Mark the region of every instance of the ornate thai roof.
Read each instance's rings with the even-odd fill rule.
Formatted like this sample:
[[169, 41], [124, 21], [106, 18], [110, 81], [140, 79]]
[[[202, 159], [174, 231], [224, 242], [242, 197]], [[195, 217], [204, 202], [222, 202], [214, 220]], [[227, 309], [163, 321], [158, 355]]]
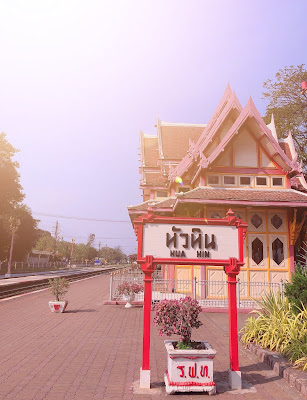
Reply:
[[199, 187], [188, 192], [177, 194], [177, 198], [181, 201], [190, 200], [200, 200], [205, 203], [208, 201], [220, 202], [226, 203], [229, 202], [239, 202], [242, 204], [258, 203], [259, 202], [268, 205], [272, 202], [295, 203], [303, 204], [307, 207], [307, 194], [291, 189], [263, 189], [223, 188]]
[[[218, 164], [228, 152], [244, 137], [255, 142], [260, 150], [260, 158], [265, 161], [269, 167], [277, 169], [280, 173], [291, 177], [291, 182], [296, 189], [307, 191], [307, 184], [302, 173], [302, 166], [298, 161], [291, 133], [284, 139], [278, 140], [273, 114], [270, 122], [267, 126], [259, 113], [251, 97], [243, 108], [234, 92], [228, 84], [222, 98], [212, 116], [207, 124], [189, 124], [173, 123], [157, 120], [157, 136], [146, 135], [140, 132], [141, 154], [141, 164], [140, 171], [142, 175], [141, 187], [153, 189], [171, 187], [178, 175], [188, 184], [194, 184], [201, 181], [199, 177], [202, 171], [208, 171], [213, 167], [226, 164]], [[234, 162], [228, 165], [234, 166]]]
[[179, 204], [200, 204], [215, 205], [220, 204], [232, 206], [233, 205], [239, 206], [286, 207], [307, 207], [307, 194], [291, 189], [286, 189], [282, 190], [276, 189], [244, 189], [238, 188], [234, 189], [226, 188], [199, 187], [190, 191], [183, 193], [179, 193], [175, 196], [162, 201], [157, 201], [149, 200], [143, 203], [133, 206], [128, 207], [129, 214], [147, 212], [149, 207], [155, 212], [161, 213], [165, 212], [174, 213]]
[[[240, 112], [222, 138], [219, 135], [219, 140], [216, 140], [216, 145], [212, 146], [215, 136], [218, 135], [218, 128], [229, 114], [230, 110], [225, 115], [226, 105], [217, 119], [211, 124], [209, 123], [196, 145], [190, 150], [188, 154], [171, 173], [169, 177], [171, 181], [175, 180], [176, 176], [183, 176], [196, 161], [199, 165], [197, 174], [203, 169], [208, 169], [217, 158], [227, 147], [233, 139], [241, 130], [244, 125], [248, 124], [251, 129], [256, 140], [260, 140], [263, 148], [275, 163], [279, 165], [285, 172], [295, 171], [300, 172], [300, 166], [297, 161], [297, 156], [289, 158], [283, 150], [273, 134], [264, 122], [257, 109], [251, 97], [250, 97], [245, 107]], [[226, 103], [233, 102], [234, 96], [227, 99]], [[208, 152], [208, 148], [211, 144], [211, 151]], [[212, 127], [210, 132], [207, 131], [211, 125]], [[237, 110], [240, 108], [237, 104]]]
[[159, 209], [163, 208], [164, 209], [170, 209], [172, 212], [172, 209], [176, 201], [176, 197], [171, 197], [161, 201], [151, 200], [147, 200], [147, 201], [134, 206], [129, 206], [127, 207], [129, 211], [145, 211], [147, 212], [149, 207], [154, 208], [158, 207]]
[[161, 149], [161, 157], [165, 160], [174, 160], [181, 161], [186, 154], [189, 147], [190, 141], [196, 142], [199, 138], [204, 130], [206, 126], [205, 124], [181, 124], [171, 123], [160, 121], [159, 128], [160, 132], [159, 133], [161, 139], [160, 143]]
[[156, 172], [153, 172], [148, 171], [144, 172], [144, 179], [141, 183], [141, 185], [160, 187], [167, 187], [169, 186], [169, 182], [167, 176], [164, 176], [160, 171]]
[[159, 151], [158, 146], [158, 138], [159, 137], [155, 136], [144, 135], [143, 141], [144, 151], [144, 157], [142, 161], [142, 163], [144, 167], [149, 167], [158, 168]]

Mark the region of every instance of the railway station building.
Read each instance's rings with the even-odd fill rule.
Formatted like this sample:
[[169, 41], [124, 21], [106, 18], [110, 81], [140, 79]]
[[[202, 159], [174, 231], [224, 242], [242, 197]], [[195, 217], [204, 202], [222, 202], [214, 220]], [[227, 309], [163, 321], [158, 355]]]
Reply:
[[[157, 215], [203, 218], [224, 218], [229, 208], [241, 219], [248, 224], [244, 247], [244, 258], [245, 264], [240, 273], [240, 280], [251, 282], [275, 283], [291, 279], [297, 255], [302, 249], [306, 234], [307, 196], [307, 186], [291, 133], [285, 139], [279, 139], [276, 131], [273, 114], [270, 122], [267, 126], [250, 97], [244, 108], [240, 103], [235, 93], [228, 85], [220, 102], [207, 124], [195, 124], [169, 123], [158, 120], [156, 126], [156, 135], [147, 135], [140, 131], [140, 186], [143, 196], [143, 202], [137, 205], [127, 207], [132, 222], [139, 216], [146, 214], [149, 209]], [[161, 268], [166, 279], [193, 279], [213, 281], [225, 280], [226, 276], [221, 267], [207, 266], [173, 265]], [[200, 259], [207, 254], [199, 254]]]

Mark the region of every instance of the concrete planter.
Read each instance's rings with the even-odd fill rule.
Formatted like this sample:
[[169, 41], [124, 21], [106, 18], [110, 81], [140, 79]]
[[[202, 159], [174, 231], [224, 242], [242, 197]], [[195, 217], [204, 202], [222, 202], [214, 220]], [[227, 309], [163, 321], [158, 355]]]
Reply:
[[57, 313], [63, 313], [67, 307], [68, 301], [49, 301], [49, 306], [51, 311]]
[[173, 341], [168, 340], [164, 342], [168, 354], [167, 361], [167, 370], [164, 376], [166, 388], [166, 393], [171, 394], [177, 392], [207, 392], [211, 395], [216, 393], [215, 383], [213, 379], [213, 360], [216, 354], [216, 350], [214, 350], [208, 342], [202, 341], [203, 349], [199, 350], [194, 349], [184, 350], [175, 349], [173, 345]]
[[127, 302], [125, 306], [125, 308], [129, 308], [133, 307], [131, 303], [134, 299], [135, 295], [134, 297], [134, 294], [130, 295], [123, 295], [123, 300], [125, 300]]

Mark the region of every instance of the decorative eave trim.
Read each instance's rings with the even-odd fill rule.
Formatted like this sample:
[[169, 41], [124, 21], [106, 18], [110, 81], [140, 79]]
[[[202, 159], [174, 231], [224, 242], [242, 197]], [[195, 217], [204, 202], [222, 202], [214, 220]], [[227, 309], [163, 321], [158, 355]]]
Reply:
[[289, 146], [290, 151], [291, 155], [293, 161], [297, 161], [298, 159], [298, 155], [295, 149], [295, 147], [291, 131], [289, 131], [287, 138], [281, 139], [280, 141], [288, 144]]
[[272, 134], [272, 135], [277, 142], [278, 142], [278, 138], [275, 125], [274, 117], [273, 113], [271, 116], [271, 120], [270, 124], [266, 125], [270, 130]]
[[176, 170], [176, 176], [182, 176], [185, 171], [189, 169], [198, 158], [199, 154], [204, 152], [204, 151], [213, 139], [217, 131], [220, 127], [226, 118], [229, 113], [233, 108], [237, 109], [239, 113], [242, 111], [242, 106], [239, 101], [234, 91], [231, 91], [230, 85], [228, 84], [221, 100], [204, 131], [196, 143], [197, 144], [191, 143], [189, 148], [188, 153], [183, 159], [178, 166]]
[[307, 190], [307, 184], [304, 176], [302, 172], [297, 178], [298, 178], [301, 184], [304, 188], [305, 189]]
[[140, 157], [141, 167], [144, 167], [145, 165], [145, 158], [144, 141], [144, 134], [141, 129], [139, 133], [140, 152]]
[[219, 121], [221, 117], [221, 115], [224, 109], [227, 105], [229, 100], [232, 95], [232, 91], [230, 86], [228, 82], [225, 91], [219, 103], [211, 117], [206, 128], [203, 133], [198, 140], [196, 144], [197, 148], [201, 147], [203, 142], [206, 141], [207, 137], [210, 133], [217, 121]]
[[291, 168], [293, 169], [293, 162], [289, 159], [281, 148], [279, 144], [275, 139], [272, 133], [268, 127], [267, 127], [257, 109], [251, 97], [252, 96], [250, 96], [246, 106], [249, 107], [250, 111], [251, 111], [252, 115], [258, 123], [262, 130], [266, 133], [269, 140], [272, 145], [284, 162], [286, 164]]
[[208, 158], [208, 165], [215, 161], [215, 159], [219, 156], [221, 152], [229, 143], [232, 139], [237, 133], [247, 119], [248, 118], [254, 118], [263, 132], [266, 133], [268, 139], [274, 148], [277, 154], [281, 157], [285, 164], [289, 166], [289, 170], [293, 167], [291, 161], [285, 154], [281, 148], [272, 135], [270, 130], [268, 129], [256, 108], [253, 102], [251, 96], [246, 105], [238, 117], [229, 131], [217, 147]]
[[[133, 211], [132, 208], [133, 208], [147, 204], [151, 203], [150, 204], [151, 206], [154, 202], [155, 204], [154, 200], [150, 199], [144, 202], [138, 203], [140, 204], [126, 206], [127, 209]], [[157, 201], [156, 203], [158, 203]]]
[[234, 91], [233, 91], [230, 97], [227, 101], [227, 103], [216, 121], [215, 122], [210, 133], [204, 138], [204, 142], [199, 146], [199, 151], [204, 152], [205, 150], [213, 139], [216, 133], [221, 126], [232, 109], [236, 109], [240, 114], [243, 108], [238, 99]]
[[161, 128], [161, 123], [158, 117], [157, 119], [157, 125], [156, 123], [157, 129], [158, 144], [159, 158], [160, 159], [164, 159], [163, 151], [162, 146]]

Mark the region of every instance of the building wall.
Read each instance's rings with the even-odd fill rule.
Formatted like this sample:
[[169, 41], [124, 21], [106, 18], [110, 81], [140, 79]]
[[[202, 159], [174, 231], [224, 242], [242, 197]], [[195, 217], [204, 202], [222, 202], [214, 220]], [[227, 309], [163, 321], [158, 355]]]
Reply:
[[[231, 208], [237, 217], [248, 223], [248, 229], [245, 242], [244, 251], [244, 255], [245, 265], [241, 269], [239, 277], [241, 281], [260, 282], [278, 283], [282, 280], [285, 281], [290, 280], [291, 274], [291, 266], [293, 266], [293, 253], [289, 235], [289, 223], [287, 210], [283, 209], [270, 209], [255, 207], [247, 208]], [[192, 279], [196, 276], [199, 279], [214, 281], [226, 280], [226, 275], [221, 267], [211, 266], [202, 267], [203, 271], [199, 271], [191, 266], [175, 266], [175, 279]], [[230, 207], [209, 207], [205, 207], [204, 214], [206, 218], [224, 218], [229, 208]]]

